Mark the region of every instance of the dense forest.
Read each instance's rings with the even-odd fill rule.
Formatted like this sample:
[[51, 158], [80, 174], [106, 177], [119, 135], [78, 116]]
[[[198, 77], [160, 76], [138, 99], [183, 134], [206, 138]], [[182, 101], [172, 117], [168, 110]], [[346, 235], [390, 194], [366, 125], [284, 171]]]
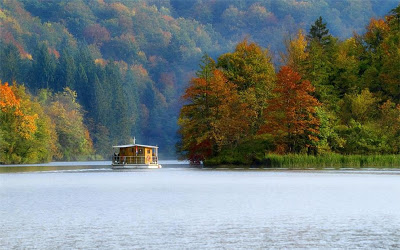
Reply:
[[194, 162], [207, 161], [215, 164], [228, 163], [246, 163], [263, 162], [266, 153], [319, 155], [323, 154], [364, 155], [400, 154], [400, 4], [382, 19], [371, 19], [364, 34], [341, 40], [331, 34], [321, 16], [311, 26], [307, 33], [300, 29], [296, 36], [286, 41], [286, 51], [281, 55], [282, 65], [276, 74], [270, 53], [255, 43], [244, 40], [237, 45], [234, 51], [220, 55], [216, 61], [205, 55], [199, 69], [187, 88], [183, 97], [187, 102], [182, 108], [179, 121], [182, 140], [180, 150], [184, 156]]
[[[379, 121], [380, 114], [346, 114], [340, 107], [357, 105], [354, 100], [364, 103], [363, 98], [369, 98], [370, 105], [383, 105], [395, 115], [397, 76], [384, 73], [398, 66], [398, 58], [387, 53], [396, 42], [394, 24], [381, 18], [399, 3], [395, 0], [342, 0], [282, 0], [226, 1], [204, 0], [137, 0], [74, 0], [70, 1], [0, 0], [0, 78], [1, 82], [0, 103], [0, 162], [41, 162], [53, 159], [73, 160], [88, 156], [109, 156], [112, 144], [129, 143], [135, 135], [140, 143], [159, 145], [163, 157], [175, 157], [175, 143], [179, 140], [177, 120], [185, 98], [181, 98], [192, 77], [202, 78], [197, 71], [199, 62], [203, 56], [203, 66], [208, 67], [213, 58], [217, 59], [215, 77], [229, 80], [230, 84], [219, 87], [227, 88], [230, 108], [245, 110], [242, 105], [252, 106], [252, 112], [244, 114], [244, 119], [250, 119], [254, 122], [235, 125], [232, 133], [245, 130], [233, 144], [239, 148], [244, 134], [249, 137], [264, 128], [266, 101], [276, 97], [275, 88], [281, 81], [274, 71], [282, 65], [287, 65], [315, 87], [315, 93], [308, 93], [322, 103], [316, 112], [320, 122], [319, 131], [327, 130], [324, 138], [319, 138], [319, 143], [333, 139], [326, 134], [336, 132], [329, 129], [342, 126], [343, 132], [350, 133], [344, 127], [352, 122], [354, 129], [367, 129], [366, 134], [370, 134], [371, 117]], [[238, 75], [231, 66], [232, 57], [240, 56], [247, 47], [262, 54], [260, 65], [265, 70], [256, 76], [244, 71], [240, 77], [253, 77], [248, 84], [246, 79], [236, 79]], [[303, 38], [320, 15], [331, 31], [322, 38], [329, 37], [329, 45], [313, 46], [311, 40]], [[233, 138], [219, 138], [217, 153]], [[343, 150], [343, 137], [337, 136], [338, 146], [334, 150]], [[236, 114], [221, 122], [234, 122], [240, 114]], [[249, 91], [246, 104], [241, 101], [244, 93]], [[383, 80], [392, 83], [391, 87], [381, 85]], [[329, 141], [323, 148], [333, 150]], [[315, 60], [319, 65], [308, 65]], [[324, 119], [335, 124], [322, 123]], [[238, 93], [231, 96], [233, 89]], [[244, 84], [240, 88], [237, 81]]]

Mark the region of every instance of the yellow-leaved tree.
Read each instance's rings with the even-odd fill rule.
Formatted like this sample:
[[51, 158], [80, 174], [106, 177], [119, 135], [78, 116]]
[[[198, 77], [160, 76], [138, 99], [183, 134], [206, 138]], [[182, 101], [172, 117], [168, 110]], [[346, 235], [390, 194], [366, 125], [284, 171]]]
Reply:
[[63, 92], [56, 93], [52, 93], [47, 90], [42, 90], [39, 94], [40, 101], [44, 107], [46, 113], [51, 119], [53, 124], [54, 124], [57, 136], [57, 143], [59, 150], [54, 159], [71, 160], [85, 160], [89, 156], [93, 154], [93, 144], [89, 134], [89, 132], [83, 121], [83, 111], [80, 105], [76, 100], [77, 96], [76, 92], [66, 87]]

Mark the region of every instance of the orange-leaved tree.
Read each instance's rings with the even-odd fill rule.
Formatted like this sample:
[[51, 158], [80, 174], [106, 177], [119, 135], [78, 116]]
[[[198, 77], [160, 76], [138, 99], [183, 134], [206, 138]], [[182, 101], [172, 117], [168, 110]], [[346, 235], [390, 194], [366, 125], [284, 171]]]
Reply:
[[277, 83], [274, 92], [277, 97], [270, 99], [265, 113], [266, 123], [260, 130], [259, 133], [269, 133], [275, 136], [277, 153], [294, 153], [306, 150], [310, 150], [315, 142], [318, 141], [319, 127], [320, 122], [316, 115], [316, 108], [321, 105], [317, 99], [312, 96], [314, 88], [308, 80], [302, 80], [301, 75], [287, 66], [283, 66], [277, 75]]
[[29, 115], [23, 110], [23, 106], [21, 106], [21, 99], [15, 93], [18, 87], [11, 88], [6, 81], [3, 86], [0, 80], [0, 108], [2, 113], [2, 117], [4, 122], [12, 122], [16, 124], [11, 127], [15, 130], [14, 132], [19, 135], [26, 139], [29, 139], [37, 129], [35, 122], [37, 118], [37, 114]]
[[223, 72], [215, 68], [215, 62], [210, 58], [206, 56], [203, 62], [202, 70], [198, 72], [197, 77], [192, 79], [189, 86], [186, 90], [182, 98], [188, 102], [182, 107], [179, 119], [180, 131], [182, 143], [179, 150], [190, 160], [194, 162], [202, 161], [217, 154], [224, 147], [234, 146], [245, 135], [249, 128], [249, 116], [248, 105], [240, 102], [240, 97], [237, 91], [237, 86], [231, 82], [228, 81]]
[[33, 99], [25, 90], [24, 86], [18, 85], [14, 82], [11, 87], [6, 83], [2, 84], [0, 83], [0, 162], [9, 163], [32, 163], [50, 161], [53, 155], [57, 150], [54, 126], [51, 122], [49, 117], [45, 115], [43, 109], [38, 102]]

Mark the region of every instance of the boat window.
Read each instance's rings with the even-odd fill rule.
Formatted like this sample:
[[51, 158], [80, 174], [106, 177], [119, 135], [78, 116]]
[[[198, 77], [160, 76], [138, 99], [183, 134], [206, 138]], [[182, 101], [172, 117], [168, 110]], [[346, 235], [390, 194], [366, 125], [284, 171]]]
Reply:
[[150, 154], [150, 150], [149, 148], [147, 153]]

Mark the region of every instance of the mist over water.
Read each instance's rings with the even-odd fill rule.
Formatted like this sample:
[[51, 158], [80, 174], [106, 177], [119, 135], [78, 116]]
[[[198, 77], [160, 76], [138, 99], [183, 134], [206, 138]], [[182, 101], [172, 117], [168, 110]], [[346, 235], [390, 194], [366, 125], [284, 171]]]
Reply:
[[311, 171], [209, 170], [178, 168], [164, 168], [155, 170], [112, 171], [108, 169], [41, 172], [7, 173], [0, 174], [0, 249], [25, 248], [52, 249], [62, 248], [95, 249], [140, 249], [245, 248], [250, 249], [273, 248], [400, 248], [400, 174], [396, 171], [354, 172], [322, 171]]

